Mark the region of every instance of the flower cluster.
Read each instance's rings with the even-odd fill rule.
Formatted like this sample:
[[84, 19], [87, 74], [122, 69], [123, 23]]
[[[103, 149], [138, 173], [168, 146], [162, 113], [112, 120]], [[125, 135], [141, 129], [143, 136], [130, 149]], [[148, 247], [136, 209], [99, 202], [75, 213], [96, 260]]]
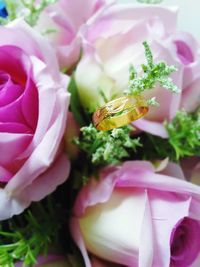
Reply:
[[[122, 4], [107, 0], [51, 0], [5, 0], [0, 2], [0, 183], [0, 267], [28, 266], [45, 267], [200, 267], [200, 259], [200, 160], [200, 44], [191, 34], [177, 30], [177, 9], [173, 7], [165, 7], [158, 1], [140, 0], [138, 4]], [[107, 130], [106, 124], [113, 126]], [[144, 6], [143, 2], [153, 4]], [[97, 129], [100, 123], [102, 130]]]

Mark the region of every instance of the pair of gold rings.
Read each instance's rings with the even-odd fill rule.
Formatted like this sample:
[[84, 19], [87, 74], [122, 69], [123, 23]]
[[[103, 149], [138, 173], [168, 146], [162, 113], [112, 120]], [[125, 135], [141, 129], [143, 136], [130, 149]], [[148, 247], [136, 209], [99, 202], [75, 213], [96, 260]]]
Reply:
[[93, 115], [93, 122], [95, 126], [98, 130], [103, 130], [105, 131], [120, 127], [128, 124], [144, 116], [148, 111], [149, 110], [148, 105], [145, 99], [141, 96], [123, 96], [125, 97], [121, 97], [109, 102], [97, 110]]

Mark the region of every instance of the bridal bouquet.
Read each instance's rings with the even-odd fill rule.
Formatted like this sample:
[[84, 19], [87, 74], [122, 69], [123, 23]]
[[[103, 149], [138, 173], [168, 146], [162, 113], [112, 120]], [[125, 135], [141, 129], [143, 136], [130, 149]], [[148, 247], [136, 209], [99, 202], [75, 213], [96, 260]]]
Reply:
[[122, 4], [108, 0], [0, 0], [0, 219], [0, 267], [40, 267], [200, 267], [200, 113], [200, 44], [190, 33], [179, 31], [177, 27], [178, 8], [171, 6], [166, 7], [153, 1], [137, 1], [153, 3]]

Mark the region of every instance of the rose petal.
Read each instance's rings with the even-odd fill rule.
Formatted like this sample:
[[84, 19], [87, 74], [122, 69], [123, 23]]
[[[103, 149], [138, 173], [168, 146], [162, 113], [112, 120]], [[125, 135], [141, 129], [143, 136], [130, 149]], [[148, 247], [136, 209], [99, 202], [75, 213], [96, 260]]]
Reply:
[[[57, 116], [52, 122], [51, 126], [46, 133], [40, 144], [38, 145], [22, 167], [16, 174], [8, 184], [7, 183], [6, 190], [13, 194], [19, 194], [25, 187], [29, 185], [33, 182], [35, 178], [42, 174], [52, 163], [55, 157], [58, 150], [59, 144], [60, 146], [60, 141], [64, 133], [68, 107], [69, 95], [65, 91], [61, 90], [57, 93], [57, 104], [55, 108]], [[27, 179], [27, 169], [29, 174], [29, 179]], [[58, 112], [61, 108], [63, 112]]]
[[23, 210], [29, 206], [32, 201], [39, 201], [47, 195], [51, 193], [55, 190], [57, 186], [64, 182], [67, 178], [69, 173], [70, 165], [69, 167], [69, 162], [65, 155], [61, 155], [57, 160], [53, 166], [45, 173], [40, 176], [38, 176], [36, 180], [29, 186], [21, 190], [19, 194], [14, 195], [12, 191], [11, 193], [8, 186], [5, 187], [5, 189], [0, 189], [0, 220], [4, 220], [13, 216], [13, 215], [20, 214]]
[[199, 78], [196, 80], [191, 84], [186, 87], [183, 93], [181, 104], [181, 107], [187, 111], [187, 112], [191, 112], [195, 111], [198, 106], [199, 106], [200, 100], [200, 89], [199, 91], [200, 83], [200, 78]]
[[31, 79], [28, 79], [27, 82], [25, 90], [23, 96], [21, 107], [24, 117], [28, 125], [35, 131], [38, 121], [38, 100], [39, 102], [38, 95], [38, 91], [36, 87]]
[[170, 238], [172, 230], [178, 221], [184, 217], [189, 215], [189, 209], [191, 201], [191, 197], [178, 195], [179, 194], [174, 194], [165, 192], [161, 192], [152, 190], [148, 190], [149, 194], [150, 205], [152, 214], [152, 219], [154, 227], [154, 239], [155, 243], [154, 250], [155, 248], [153, 266], [169, 267], [170, 263]]
[[171, 162], [169, 162], [165, 169], [163, 170], [165, 171], [161, 171], [161, 173], [169, 176], [179, 178], [185, 180], [185, 177], [182, 169], [178, 164]]
[[143, 219], [141, 232], [140, 235], [139, 257], [139, 262], [138, 260], [139, 266], [140, 267], [147, 267], [152, 266], [153, 258], [154, 252], [155, 254], [154, 247], [153, 247], [155, 240], [154, 242], [153, 233], [153, 228], [151, 216], [152, 216], [151, 211], [150, 203], [148, 193], [146, 189], [145, 191], [146, 199], [144, 215]]
[[171, 262], [178, 267], [182, 267], [183, 265], [188, 266], [194, 261], [199, 253], [199, 249], [200, 243], [198, 237], [200, 233], [200, 227], [199, 222], [190, 218], [186, 217], [185, 217], [178, 221], [173, 230], [171, 234], [171, 238], [170, 242], [171, 246]]
[[20, 96], [23, 92], [24, 88], [21, 86], [16, 84], [11, 80], [11, 76], [7, 73], [3, 72], [0, 72], [0, 107], [4, 106], [8, 104], [9, 104]]
[[3, 133], [7, 133], [5, 132], [12, 133], [16, 133], [27, 134], [31, 134], [32, 132], [32, 130], [24, 124], [12, 122], [5, 122], [1, 123], [0, 121], [0, 132]]
[[168, 136], [168, 134], [163, 124], [163, 123], [149, 121], [145, 119], [140, 119], [138, 120], [133, 122], [132, 125], [143, 131], [148, 132], [154, 135], [159, 136], [163, 138], [167, 138]]
[[[59, 81], [58, 63], [57, 62], [55, 54], [52, 48], [46, 39], [38, 33], [21, 19], [17, 19], [8, 24], [6, 27], [1, 27], [0, 30], [0, 35], [5, 37], [0, 39], [0, 45], [6, 45], [10, 44], [11, 45], [15, 44], [15, 46], [19, 47], [29, 55], [32, 55], [37, 57], [40, 59], [49, 66], [55, 66], [52, 68], [53, 67], [48, 67], [49, 72], [55, 80]], [[17, 73], [19, 73], [19, 69], [17, 69]]]
[[[138, 262], [139, 252], [140, 238], [142, 234], [142, 223], [144, 219], [144, 215], [146, 210], [146, 195], [144, 191], [135, 189], [129, 190], [128, 188], [123, 190], [115, 189], [107, 202], [88, 207], [83, 217], [79, 219], [80, 226], [84, 240], [87, 246], [88, 251], [101, 258], [128, 266], [136, 266]], [[146, 256], [148, 262], [151, 262], [152, 254], [151, 256], [151, 251]], [[148, 266], [143, 260], [141, 267]], [[113, 221], [117, 220], [117, 224], [113, 225]], [[137, 214], [137, 217], [134, 215]]]
[[14, 133], [8, 133], [4, 132], [6, 133], [0, 133], [0, 145], [1, 149], [0, 158], [0, 164], [5, 165], [3, 164], [8, 164], [11, 162], [20, 155], [29, 144], [32, 139], [32, 134], [27, 134], [21, 133], [23, 134], [18, 133], [12, 134]]
[[[59, 90], [58, 86], [62, 86], [62, 84], [60, 81], [57, 86], [54, 80], [52, 80], [51, 76], [49, 76], [48, 70], [44, 64], [44, 63], [37, 59], [38, 58], [33, 57], [31, 60], [33, 65], [33, 78], [37, 81], [39, 108], [38, 120], [37, 125], [34, 136], [32, 141], [25, 151], [23, 153], [20, 158], [28, 157], [30, 154], [35, 148], [42, 140], [48, 129], [51, 124], [52, 115], [55, 108], [56, 102], [57, 89], [58, 90]], [[66, 75], [66, 79], [63, 83], [63, 89], [68, 83], [68, 79]], [[64, 106], [64, 104], [60, 106], [61, 110]], [[68, 105], [66, 102], [66, 106]], [[68, 96], [69, 98], [69, 93]], [[48, 109], [48, 114], [47, 112]]]
[[70, 230], [73, 238], [76, 243], [76, 244], [80, 250], [83, 257], [84, 261], [86, 267], [92, 267], [85, 245], [83, 239], [80, 228], [79, 221], [78, 219], [74, 217], [74, 218], [72, 217], [70, 221]]
[[0, 166], [0, 182], [7, 182], [12, 178], [13, 174], [14, 173], [12, 173], [8, 170], [2, 166]]
[[45, 197], [43, 196], [45, 196], [53, 192], [57, 187], [58, 186], [66, 181], [69, 175], [70, 169], [70, 163], [66, 155], [61, 155], [55, 162], [45, 173], [41, 175], [36, 179], [35, 179], [31, 185], [27, 186], [23, 193], [29, 201], [39, 201]]

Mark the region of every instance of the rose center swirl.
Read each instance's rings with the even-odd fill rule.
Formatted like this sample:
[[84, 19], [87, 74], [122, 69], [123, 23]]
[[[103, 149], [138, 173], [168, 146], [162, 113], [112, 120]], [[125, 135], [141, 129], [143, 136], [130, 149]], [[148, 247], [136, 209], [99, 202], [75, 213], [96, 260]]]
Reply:
[[200, 238], [199, 240], [200, 232], [200, 227], [199, 222], [193, 219], [186, 217], [185, 217], [179, 221], [175, 226], [172, 231], [170, 240], [171, 250], [171, 266], [177, 267], [182, 266], [189, 266], [196, 258], [199, 252], [200, 248]]

